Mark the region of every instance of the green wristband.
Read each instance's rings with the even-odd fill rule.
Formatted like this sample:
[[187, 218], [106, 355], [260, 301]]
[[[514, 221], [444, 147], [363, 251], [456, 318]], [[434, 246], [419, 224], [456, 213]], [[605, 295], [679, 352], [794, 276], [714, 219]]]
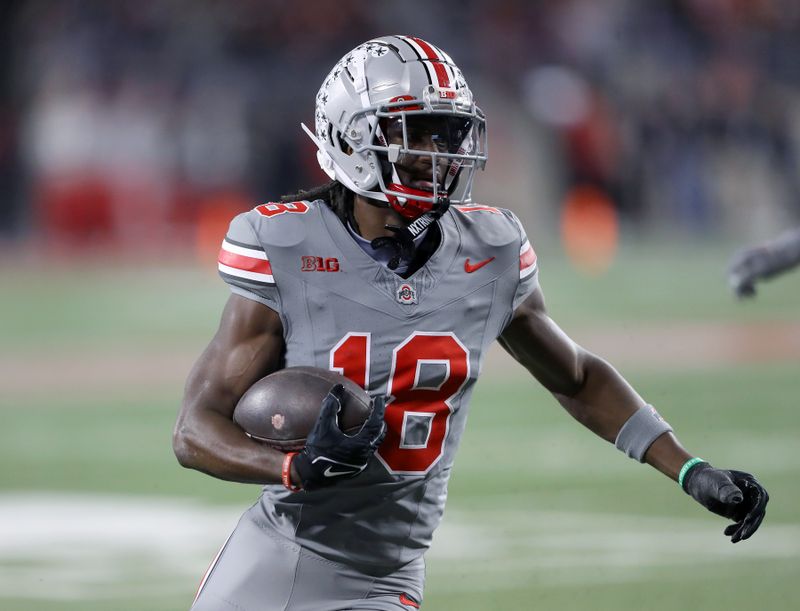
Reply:
[[680, 470], [678, 478], [678, 483], [683, 490], [684, 486], [683, 485], [685, 477], [692, 468], [699, 463], [705, 462], [702, 458], [696, 457], [691, 459], [690, 459], [684, 464]]

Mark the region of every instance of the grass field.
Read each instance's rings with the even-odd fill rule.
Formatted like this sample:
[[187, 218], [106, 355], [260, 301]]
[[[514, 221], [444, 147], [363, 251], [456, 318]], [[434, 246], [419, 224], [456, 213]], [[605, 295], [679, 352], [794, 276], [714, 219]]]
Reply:
[[[795, 401], [800, 389], [800, 346], [778, 354], [755, 352], [752, 359], [704, 363], [679, 359], [655, 367], [638, 354], [623, 365], [627, 378], [668, 417], [686, 446], [718, 465], [755, 471], [772, 494], [767, 520], [752, 540], [733, 546], [721, 535], [726, 522], [703, 510], [664, 477], [628, 459], [572, 422], [521, 369], [489, 374], [478, 385], [453, 478], [445, 520], [428, 555], [427, 611], [631, 609], [776, 610], [800, 608], [795, 582], [800, 575], [800, 412]], [[188, 367], [213, 331], [226, 291], [213, 274], [188, 266], [138, 269], [132, 266], [87, 267], [72, 265], [0, 268], [3, 296], [0, 338], [0, 609], [14, 611], [186, 610], [202, 572], [243, 509], [259, 494], [256, 487], [226, 483], [180, 468], [171, 454], [170, 435]], [[694, 328], [722, 323], [721, 330], [782, 324], [791, 338], [800, 323], [800, 286], [795, 275], [766, 286], [755, 303], [735, 303], [727, 293], [722, 272], [728, 251], [721, 247], [630, 249], [605, 279], [577, 277], [563, 261], [540, 254], [549, 309], [567, 330], [624, 329], [633, 334], [652, 328]], [[699, 351], [688, 334], [686, 356]], [[665, 346], [652, 345], [656, 357]]]

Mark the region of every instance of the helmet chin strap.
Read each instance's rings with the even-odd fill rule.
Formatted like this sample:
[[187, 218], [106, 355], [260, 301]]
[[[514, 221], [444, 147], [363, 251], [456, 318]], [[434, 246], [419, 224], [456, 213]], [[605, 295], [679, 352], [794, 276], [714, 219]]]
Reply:
[[393, 225], [385, 225], [386, 229], [393, 232], [394, 236], [379, 236], [371, 241], [372, 247], [376, 249], [385, 248], [390, 248], [394, 250], [394, 254], [388, 263], [388, 267], [393, 270], [397, 268], [402, 260], [410, 260], [414, 255], [416, 247], [414, 239], [420, 236], [429, 226], [437, 221], [447, 210], [450, 202], [436, 209], [426, 212], [405, 227], [401, 227]]
[[[394, 249], [394, 254], [388, 263], [388, 267], [393, 270], [397, 268], [402, 260], [412, 260], [416, 247], [414, 240], [421, 235], [429, 226], [437, 221], [449, 208], [449, 199], [446, 194], [441, 196], [436, 204], [422, 200], [415, 199], [415, 195], [419, 197], [430, 197], [430, 192], [403, 185], [397, 171], [395, 163], [391, 160], [391, 181], [387, 186], [390, 190], [408, 194], [408, 198], [385, 193], [387, 200], [390, 207], [403, 217], [412, 221], [407, 227], [386, 224], [385, 228], [394, 234], [390, 236], [380, 236], [370, 241], [374, 249], [389, 248]], [[379, 139], [385, 142], [383, 135], [378, 127]]]

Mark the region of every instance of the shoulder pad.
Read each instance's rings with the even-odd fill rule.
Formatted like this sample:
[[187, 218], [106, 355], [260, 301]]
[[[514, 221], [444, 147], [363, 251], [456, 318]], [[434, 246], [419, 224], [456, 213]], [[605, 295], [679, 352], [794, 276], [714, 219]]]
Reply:
[[259, 240], [265, 247], [271, 245], [283, 247], [293, 246], [303, 241], [306, 235], [309, 215], [316, 214], [320, 202], [297, 201], [295, 202], [285, 202], [265, 203], [257, 206], [246, 214], [248, 220], [254, 229]]
[[240, 213], [232, 219], [229, 225], [225, 239], [237, 245], [252, 248], [259, 248], [258, 240], [255, 234], [254, 229], [248, 219], [249, 213]]
[[506, 209], [484, 205], [474, 204], [476, 205], [466, 205], [452, 206], [453, 215], [458, 223], [477, 240], [491, 247], [500, 247], [520, 242], [522, 234], [521, 228], [513, 213]]

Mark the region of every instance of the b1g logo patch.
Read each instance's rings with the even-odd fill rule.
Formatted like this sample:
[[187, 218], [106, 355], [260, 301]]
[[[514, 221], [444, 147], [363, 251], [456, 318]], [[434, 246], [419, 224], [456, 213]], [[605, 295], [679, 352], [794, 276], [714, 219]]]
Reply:
[[301, 272], [336, 272], [340, 271], [340, 266], [337, 258], [326, 258], [311, 256], [301, 256]]
[[397, 301], [404, 305], [417, 304], [417, 297], [415, 289], [409, 283], [404, 283], [399, 285], [396, 294]]

